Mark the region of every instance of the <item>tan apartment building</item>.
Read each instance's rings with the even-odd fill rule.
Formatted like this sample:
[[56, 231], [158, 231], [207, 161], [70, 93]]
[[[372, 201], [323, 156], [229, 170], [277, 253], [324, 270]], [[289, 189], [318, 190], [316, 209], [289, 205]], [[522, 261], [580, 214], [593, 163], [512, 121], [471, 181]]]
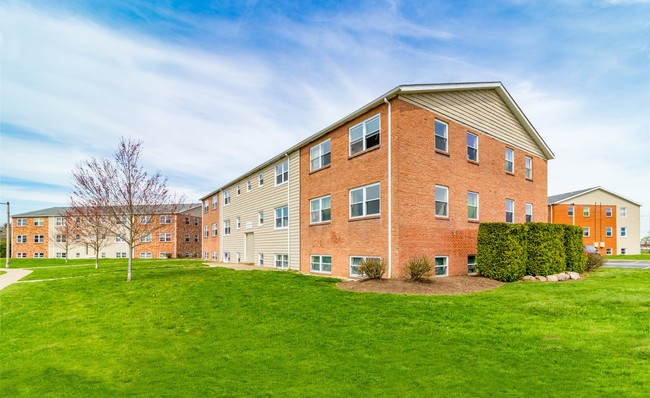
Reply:
[[577, 225], [583, 227], [583, 243], [597, 248], [602, 255], [621, 254], [640, 254], [641, 229], [640, 224], [640, 203], [633, 201], [613, 192], [601, 187], [593, 187], [585, 189], [554, 195], [548, 197], [548, 215], [550, 223]]
[[[296, 195], [296, 201], [289, 200], [289, 225], [299, 224], [297, 233], [289, 227], [288, 246], [269, 248], [274, 252], [299, 249], [299, 259], [296, 265], [302, 272], [345, 277], [358, 277], [357, 267], [367, 257], [380, 257], [388, 263], [388, 277], [402, 277], [406, 261], [417, 255], [427, 255], [435, 260], [437, 275], [458, 275], [472, 273], [476, 259], [476, 242], [479, 223], [493, 221], [517, 222], [546, 221], [547, 162], [554, 155], [500, 82], [399, 86], [220, 189], [203, 198], [205, 204], [213, 194], [224, 195], [255, 176], [260, 169], [272, 170], [286, 156], [299, 158], [287, 181], [291, 198]], [[220, 218], [225, 221], [246, 213], [245, 222], [260, 208], [280, 206], [282, 201], [274, 200], [272, 204], [264, 205], [253, 195], [245, 198], [242, 193], [239, 207], [222, 207]], [[245, 250], [243, 230], [231, 245], [232, 230], [229, 236], [222, 236], [220, 242], [224, 250]]]
[[[12, 216], [12, 234], [13, 244], [11, 257], [19, 258], [95, 258], [95, 253], [91, 247], [83, 242], [83, 237], [79, 236], [72, 237], [72, 241], [67, 246], [65, 241], [71, 237], [64, 237], [59, 229], [67, 221], [63, 216], [68, 208], [62, 207], [53, 207]], [[143, 215], [138, 218], [139, 222], [154, 223], [160, 225], [154, 234], [144, 234], [138, 241], [133, 254], [133, 258], [166, 258], [199, 257], [201, 248], [201, 204], [184, 204], [176, 214], [156, 215]], [[128, 246], [119, 235], [108, 236], [107, 245], [100, 251], [100, 258], [128, 258]]]

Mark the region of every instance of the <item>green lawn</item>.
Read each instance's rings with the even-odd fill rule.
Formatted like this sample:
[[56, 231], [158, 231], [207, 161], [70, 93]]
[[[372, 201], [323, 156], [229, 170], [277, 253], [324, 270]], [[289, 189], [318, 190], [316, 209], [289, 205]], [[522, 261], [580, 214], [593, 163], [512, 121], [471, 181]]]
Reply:
[[604, 256], [608, 259], [625, 260], [646, 260], [650, 261], [650, 253], [640, 253], [642, 254], [628, 255], [612, 255]]
[[[133, 281], [127, 284], [124, 261], [106, 261], [98, 271], [82, 262], [54, 268], [35, 267], [30, 280], [61, 278], [44, 282], [14, 284], [0, 292], [0, 389], [2, 396], [77, 397], [120, 396], [469, 396], [580, 396], [645, 397], [650, 388], [650, 271], [602, 269], [583, 281], [560, 283], [513, 283], [488, 292], [462, 296], [421, 296], [361, 294], [336, 289], [335, 280], [282, 272], [238, 271], [205, 268], [198, 260], [136, 261]], [[14, 262], [12, 267], [29, 266], [30, 262]]]

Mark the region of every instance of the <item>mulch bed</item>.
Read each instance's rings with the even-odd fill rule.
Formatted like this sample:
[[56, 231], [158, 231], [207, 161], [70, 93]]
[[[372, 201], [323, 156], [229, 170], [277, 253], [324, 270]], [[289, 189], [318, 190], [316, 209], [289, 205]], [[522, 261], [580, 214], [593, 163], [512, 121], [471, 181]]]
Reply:
[[437, 278], [426, 282], [412, 282], [408, 280], [401, 279], [397, 279], [346, 281], [338, 283], [338, 287], [342, 289], [357, 292], [373, 292], [378, 293], [401, 294], [438, 295], [444, 295], [465, 294], [489, 290], [503, 285], [505, 283], [478, 276], [452, 276], [450, 277]]

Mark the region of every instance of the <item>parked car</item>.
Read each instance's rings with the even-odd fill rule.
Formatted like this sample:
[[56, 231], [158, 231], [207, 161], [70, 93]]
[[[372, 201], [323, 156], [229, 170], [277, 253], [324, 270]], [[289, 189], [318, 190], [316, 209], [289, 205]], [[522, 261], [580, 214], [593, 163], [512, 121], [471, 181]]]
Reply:
[[593, 253], [598, 254], [600, 254], [597, 248], [593, 246], [589, 245], [583, 245], [584, 250], [585, 254]]

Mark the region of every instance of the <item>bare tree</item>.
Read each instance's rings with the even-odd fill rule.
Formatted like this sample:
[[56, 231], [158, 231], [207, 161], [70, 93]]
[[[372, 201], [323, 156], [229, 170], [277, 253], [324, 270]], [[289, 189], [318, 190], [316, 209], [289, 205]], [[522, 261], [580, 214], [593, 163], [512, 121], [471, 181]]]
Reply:
[[101, 249], [107, 246], [112, 238], [111, 231], [111, 225], [112, 218], [107, 215], [103, 207], [89, 204], [84, 205], [76, 202], [74, 198], [71, 198], [71, 207], [69, 213], [69, 217], [73, 220], [75, 227], [75, 231], [80, 237], [79, 241], [85, 244], [95, 252], [95, 268], [98, 269], [100, 254]]
[[65, 211], [56, 218], [56, 222], [50, 240], [54, 246], [64, 251], [66, 264], [68, 261], [70, 248], [76, 243], [78, 233], [76, 230], [74, 221], [70, 215], [69, 211]]
[[158, 171], [150, 175], [144, 168], [140, 161], [142, 142], [129, 139], [121, 138], [117, 149], [114, 153], [112, 159], [92, 159], [78, 164], [73, 172], [73, 182], [72, 201], [81, 207], [94, 206], [102, 209], [103, 215], [111, 220], [106, 226], [110, 233], [120, 236], [129, 247], [127, 281], [132, 280], [132, 268], [134, 248], [144, 240], [140, 237], [151, 236], [157, 231], [165, 227], [163, 223], [155, 222], [147, 216], [170, 215], [177, 213], [183, 200], [167, 188], [167, 179]]

